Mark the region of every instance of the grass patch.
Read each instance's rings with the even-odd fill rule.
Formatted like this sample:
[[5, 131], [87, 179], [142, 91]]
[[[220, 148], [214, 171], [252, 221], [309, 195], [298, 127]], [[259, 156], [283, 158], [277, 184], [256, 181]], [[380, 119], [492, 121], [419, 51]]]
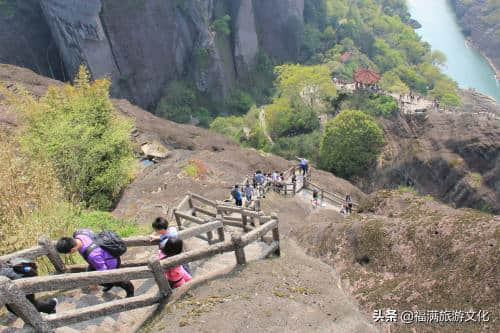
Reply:
[[144, 231], [145, 232], [144, 228], [135, 221], [131, 220], [123, 220], [115, 218], [113, 215], [107, 212], [97, 211], [83, 211], [74, 218], [76, 228], [88, 228], [98, 232], [104, 230], [112, 230], [122, 237], [128, 237], [140, 234]]
[[202, 161], [198, 160], [190, 160], [188, 164], [182, 168], [186, 175], [194, 179], [199, 179], [207, 175], [208, 174], [208, 170], [204, 163]]
[[397, 188], [397, 192], [400, 194], [409, 193], [413, 194], [417, 194], [417, 193], [414, 187], [406, 186], [400, 186]]
[[473, 188], [476, 189], [481, 187], [483, 180], [482, 175], [478, 173], [474, 172], [470, 173], [469, 172], [466, 176], [466, 180], [469, 185]]

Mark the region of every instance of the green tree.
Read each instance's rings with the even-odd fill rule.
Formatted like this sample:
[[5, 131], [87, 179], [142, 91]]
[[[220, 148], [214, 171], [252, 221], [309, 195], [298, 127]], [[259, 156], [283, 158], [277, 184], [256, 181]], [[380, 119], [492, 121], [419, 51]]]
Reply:
[[322, 138], [320, 150], [320, 166], [342, 177], [349, 177], [360, 175], [373, 165], [384, 144], [384, 137], [382, 131], [371, 117], [360, 111], [347, 110], [342, 112], [329, 122], [326, 127]]
[[326, 100], [330, 100], [336, 97], [336, 90], [332, 82], [329, 68], [325, 65], [308, 66], [296, 65], [288, 65], [277, 66], [275, 69], [277, 76], [276, 85], [281, 96], [293, 100], [302, 100], [304, 104], [308, 105], [309, 107], [313, 108]]
[[276, 99], [271, 105], [266, 107], [266, 117], [269, 129], [273, 138], [277, 138], [285, 136], [291, 136], [309, 133], [319, 128], [319, 120], [317, 114], [314, 109], [300, 103], [297, 104], [284, 97]]
[[399, 94], [405, 94], [409, 93], [409, 89], [408, 87], [399, 77], [394, 71], [390, 71], [383, 74], [382, 78], [379, 83], [380, 87], [385, 90], [391, 92]]
[[100, 80], [91, 83], [88, 71], [82, 66], [75, 81], [75, 86], [50, 87], [46, 95], [38, 101], [26, 95], [20, 104], [27, 119], [27, 125], [23, 141], [25, 147], [38, 159], [48, 161], [53, 167], [60, 182], [63, 186], [67, 199], [84, 203], [91, 208], [110, 209], [122, 189], [131, 179], [134, 171], [134, 157], [130, 137], [133, 123], [115, 112], [109, 97], [110, 80]]

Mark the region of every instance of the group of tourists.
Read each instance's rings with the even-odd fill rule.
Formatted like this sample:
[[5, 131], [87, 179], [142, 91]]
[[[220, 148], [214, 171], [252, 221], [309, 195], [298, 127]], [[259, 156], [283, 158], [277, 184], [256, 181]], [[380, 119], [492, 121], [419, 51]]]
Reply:
[[[121, 268], [121, 258], [127, 250], [125, 242], [113, 231], [106, 230], [96, 233], [89, 229], [81, 229], [75, 231], [71, 237], [61, 237], [56, 244], [56, 250], [62, 254], [72, 254], [78, 252], [88, 264], [87, 271], [105, 271]], [[158, 217], [152, 223], [153, 232], [150, 236], [151, 242], [159, 242], [157, 258], [162, 259], [175, 256], [182, 253], [184, 245], [182, 240], [178, 238], [177, 228], [170, 226], [166, 218]], [[0, 266], [0, 275], [5, 276], [13, 280], [38, 276], [38, 269], [36, 261], [22, 258], [16, 258]], [[187, 263], [169, 268], [164, 273], [169, 283], [171, 288], [176, 288], [188, 282], [193, 278]], [[55, 313], [58, 302], [55, 297], [48, 300], [37, 300], [34, 294], [30, 294], [25, 297], [32, 303], [39, 312], [50, 314]], [[129, 281], [118, 282], [101, 284], [103, 292], [108, 292], [115, 287], [123, 289], [126, 293], [127, 298], [134, 296], [135, 290], [134, 285]], [[15, 310], [7, 306], [8, 311], [15, 314]], [[99, 286], [91, 286], [91, 290], [98, 290]]]
[[[250, 180], [248, 180], [241, 186], [238, 184], [234, 185], [231, 189], [230, 195], [236, 206], [242, 207], [244, 202], [247, 207], [248, 207], [254, 198], [265, 198], [265, 188], [269, 183], [275, 191], [280, 191], [287, 183], [283, 172], [276, 171], [267, 173], [262, 172], [261, 170], [257, 170], [254, 174], [250, 184]], [[304, 158], [299, 158], [300, 162], [299, 165], [302, 175], [305, 176], [309, 174], [309, 161]], [[293, 184], [297, 182], [297, 177], [294, 172], [291, 177], [291, 183]]]

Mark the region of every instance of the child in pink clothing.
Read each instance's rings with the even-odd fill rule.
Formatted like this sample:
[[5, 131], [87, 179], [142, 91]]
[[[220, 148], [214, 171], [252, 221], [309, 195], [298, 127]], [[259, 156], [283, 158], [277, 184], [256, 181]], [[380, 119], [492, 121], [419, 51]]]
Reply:
[[[166, 269], [165, 276], [168, 280], [170, 284], [171, 288], [177, 288], [188, 282], [192, 279], [191, 275], [188, 273], [182, 265], [181, 265]], [[159, 258], [162, 259], [180, 254], [183, 248], [183, 243], [181, 239], [175, 238], [168, 238], [163, 241], [160, 244]]]

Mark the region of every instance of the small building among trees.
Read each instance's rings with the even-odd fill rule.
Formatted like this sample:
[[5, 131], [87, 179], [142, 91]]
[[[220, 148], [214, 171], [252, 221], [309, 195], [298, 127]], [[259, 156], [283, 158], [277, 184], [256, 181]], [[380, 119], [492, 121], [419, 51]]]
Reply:
[[373, 87], [375, 85], [380, 81], [381, 77], [381, 75], [367, 68], [359, 68], [354, 74], [354, 82], [355, 80], [356, 89], [369, 87]]

